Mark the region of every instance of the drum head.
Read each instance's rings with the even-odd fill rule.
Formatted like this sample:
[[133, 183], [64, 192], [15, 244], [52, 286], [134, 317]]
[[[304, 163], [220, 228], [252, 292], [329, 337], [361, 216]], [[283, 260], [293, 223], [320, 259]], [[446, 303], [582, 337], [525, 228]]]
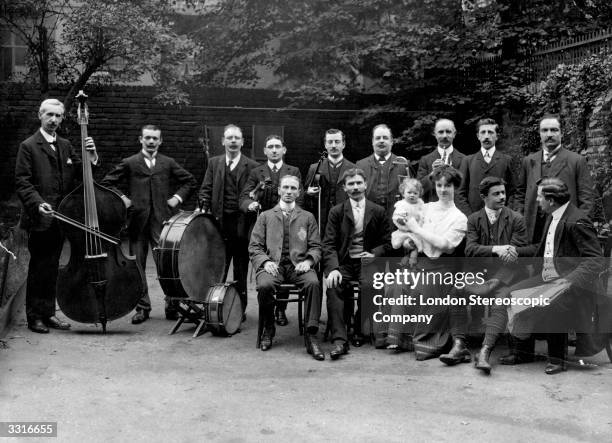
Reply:
[[186, 227], [180, 242], [180, 250], [178, 256], [179, 273], [182, 285], [190, 299], [201, 301], [205, 300], [209, 287], [214, 285], [223, 279], [225, 264], [225, 244], [212, 216], [205, 214], [194, 214], [193, 218]]
[[226, 292], [223, 300], [222, 313], [225, 332], [228, 334], [233, 334], [237, 332], [241, 324], [243, 312], [242, 303], [238, 292], [233, 285], [227, 286]]

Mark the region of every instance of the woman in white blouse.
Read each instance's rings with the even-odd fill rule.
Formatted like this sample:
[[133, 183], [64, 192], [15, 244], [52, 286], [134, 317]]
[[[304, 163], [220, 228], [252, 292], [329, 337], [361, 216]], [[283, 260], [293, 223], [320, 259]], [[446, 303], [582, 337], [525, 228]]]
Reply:
[[[421, 300], [436, 301], [442, 300], [450, 291], [452, 285], [430, 283], [442, 274], [446, 283], [450, 276], [460, 268], [460, 263], [455, 259], [443, 258], [462, 252], [454, 250], [462, 243], [467, 231], [467, 217], [454, 205], [454, 195], [461, 183], [461, 174], [451, 166], [445, 165], [436, 169], [430, 174], [430, 178], [434, 183], [438, 201], [425, 204], [424, 211], [424, 222], [421, 227], [413, 218], [409, 219], [407, 225], [411, 232], [423, 239], [423, 251], [419, 255], [417, 265], [410, 271], [422, 274], [417, 284], [398, 288], [403, 295], [412, 295], [418, 302], [413, 306], [399, 305], [392, 308], [392, 314], [406, 314], [424, 316], [431, 315], [430, 320], [405, 323], [389, 323], [387, 342], [389, 348], [404, 351], [416, 350], [417, 361], [440, 356], [449, 341], [448, 314], [448, 306], [439, 306], [419, 303]], [[399, 231], [392, 239], [392, 244], [395, 249], [402, 247], [406, 234]], [[423, 284], [427, 275], [430, 284]]]

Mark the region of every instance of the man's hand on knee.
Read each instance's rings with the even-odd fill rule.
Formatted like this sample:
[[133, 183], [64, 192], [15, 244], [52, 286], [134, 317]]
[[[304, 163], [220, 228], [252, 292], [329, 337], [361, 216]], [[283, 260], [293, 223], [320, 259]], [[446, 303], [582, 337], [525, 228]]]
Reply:
[[275, 277], [279, 275], [279, 270], [278, 266], [275, 262], [271, 261], [267, 261], [264, 265], [264, 271], [270, 274]]

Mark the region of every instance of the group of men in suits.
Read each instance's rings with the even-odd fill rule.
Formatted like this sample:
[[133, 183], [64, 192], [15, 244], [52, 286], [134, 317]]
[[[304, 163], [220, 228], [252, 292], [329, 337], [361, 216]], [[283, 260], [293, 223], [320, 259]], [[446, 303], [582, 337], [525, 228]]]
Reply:
[[[276, 326], [288, 324], [282, 303], [275, 311], [277, 286], [287, 279], [305, 288], [307, 310], [306, 348], [317, 361], [325, 358], [316, 337], [321, 304], [321, 283], [314, 269], [320, 261], [327, 286], [327, 306], [334, 360], [348, 352], [346, 310], [353, 297], [349, 281], [361, 281], [361, 260], [390, 254], [390, 217], [402, 178], [412, 176], [408, 160], [392, 153], [393, 137], [389, 126], [379, 125], [372, 130], [373, 154], [353, 164], [342, 155], [346, 145], [344, 133], [330, 128], [323, 137], [327, 158], [310, 165], [304, 188], [299, 169], [284, 162], [286, 148], [280, 135], [268, 136], [264, 149], [267, 161], [260, 165], [241, 153], [244, 140], [240, 127], [227, 125], [223, 134], [224, 154], [211, 158], [198, 194], [198, 209], [211, 212], [219, 222], [226, 247], [226, 273], [233, 260], [234, 276], [244, 309], [247, 304], [246, 284], [249, 255], [257, 276], [258, 298], [264, 323], [261, 350], [270, 349]], [[491, 297], [508, 297], [510, 289], [525, 276], [512, 266], [518, 257], [540, 252], [554, 280], [569, 281], [575, 286], [584, 286], [596, 269], [562, 257], [598, 257], [598, 241], [587, 215], [593, 205], [593, 189], [585, 158], [562, 147], [560, 118], [548, 115], [539, 122], [542, 150], [523, 158], [518, 179], [514, 181], [510, 157], [495, 148], [499, 126], [491, 119], [479, 120], [476, 133], [482, 149], [466, 157], [453, 146], [456, 130], [453, 121], [442, 118], [435, 123], [433, 134], [438, 146], [419, 160], [416, 176], [423, 184], [425, 202], [437, 200], [429, 176], [439, 165], [450, 164], [463, 174], [462, 185], [456, 195], [456, 205], [469, 216], [466, 256], [487, 257], [493, 261], [494, 277], [487, 282], [486, 291]], [[54, 134], [64, 116], [62, 103], [53, 99], [42, 102], [39, 113], [42, 128], [20, 145], [16, 166], [17, 193], [24, 205], [22, 225], [30, 231], [29, 247], [32, 256], [28, 276], [27, 305], [28, 326], [35, 332], [48, 332], [48, 326], [66, 330], [70, 325], [55, 318], [54, 291], [62, 239], [57, 222], [50, 217], [60, 201], [75, 185], [80, 158], [67, 141]], [[194, 177], [171, 158], [158, 153], [162, 140], [160, 128], [148, 124], [141, 129], [139, 153], [123, 159], [101, 182], [118, 191], [131, 213], [129, 231], [130, 247], [144, 270], [149, 247], [156, 247], [163, 223], [197, 186]], [[490, 372], [489, 354], [506, 323], [507, 312], [494, 309], [486, 340], [477, 358], [477, 368]], [[450, 365], [469, 360], [464, 341], [465, 320], [463, 311], [452, 313], [454, 346], [441, 360]], [[151, 306], [146, 290], [131, 322], [140, 323], [147, 320]], [[551, 338], [552, 374], [562, 369], [559, 354], [559, 336]], [[524, 362], [527, 348], [514, 347], [506, 363]], [[99, 163], [93, 140], [88, 138], [88, 162]], [[166, 304], [166, 318], [176, 318], [176, 311], [171, 303]], [[512, 199], [517, 213], [506, 206]]]

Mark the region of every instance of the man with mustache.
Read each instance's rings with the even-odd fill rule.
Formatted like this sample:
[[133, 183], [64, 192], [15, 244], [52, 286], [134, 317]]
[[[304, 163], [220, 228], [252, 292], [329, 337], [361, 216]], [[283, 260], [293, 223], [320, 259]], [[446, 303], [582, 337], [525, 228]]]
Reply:
[[[146, 125], [142, 127], [139, 139], [141, 146], [140, 152], [124, 159], [102, 180], [101, 184], [115, 190], [121, 195], [125, 205], [132, 212], [128, 228], [131, 253], [135, 254], [144, 273], [149, 247], [153, 250], [158, 245], [164, 221], [169, 219], [179, 205], [187, 199], [197, 186], [195, 178], [172, 158], [158, 152], [162, 142], [161, 129], [154, 125]], [[147, 285], [137, 305], [135, 314], [132, 318], [132, 324], [139, 324], [149, 319], [151, 304]], [[167, 320], [176, 320], [178, 316], [176, 302], [165, 299], [165, 315]], [[173, 180], [180, 186], [174, 192], [170, 191], [170, 185]]]
[[[465, 270], [477, 273], [487, 268], [485, 284], [459, 290], [453, 289], [455, 296], [464, 296], [475, 294], [492, 298], [500, 297], [503, 289], [526, 277], [526, 269], [517, 263], [518, 256], [532, 256], [536, 249], [527, 245], [524, 219], [520, 214], [505, 206], [506, 200], [505, 182], [502, 178], [488, 176], [480, 182], [479, 191], [485, 207], [468, 216], [465, 256], [478, 258], [465, 260]], [[449, 366], [472, 360], [465, 344], [468, 326], [467, 306], [452, 306], [450, 310], [450, 327], [454, 345], [450, 352], [440, 356], [440, 360]], [[476, 367], [486, 373], [490, 373], [489, 357], [499, 335], [505, 331], [507, 320], [507, 307], [493, 305], [487, 324], [482, 348], [477, 356]]]
[[[332, 361], [347, 353], [349, 349], [345, 312], [353, 313], [353, 293], [350, 281], [355, 280], [361, 282], [361, 274], [362, 258], [366, 258], [386, 255], [392, 248], [390, 242], [390, 224], [384, 208], [366, 199], [365, 196], [367, 185], [364, 172], [356, 167], [346, 171], [341, 178], [344, 190], [349, 198], [344, 202], [333, 207], [330, 213], [323, 243], [323, 271], [327, 278], [327, 309], [330, 326], [330, 335], [334, 348], [330, 354]], [[355, 315], [356, 322], [354, 342], [363, 340], [361, 333], [360, 310]]]
[[[58, 319], [55, 314], [56, 283], [60, 256], [64, 239], [57, 221], [51, 216], [64, 197], [76, 187], [82, 175], [81, 158], [68, 140], [58, 136], [56, 132], [64, 117], [64, 104], [56, 99], [46, 99], [41, 103], [38, 114], [41, 125], [38, 131], [20, 144], [15, 165], [15, 185], [17, 194], [23, 206], [20, 223], [21, 227], [29, 232], [28, 247], [30, 258], [28, 270], [26, 296], [26, 312], [28, 328], [37, 333], [48, 333], [50, 328], [65, 330], [71, 328], [69, 324]], [[89, 136], [85, 141], [88, 154], [87, 160], [96, 165], [98, 158], [93, 139]]]
[[[247, 303], [248, 243], [248, 228], [245, 218], [245, 214], [239, 210], [239, 201], [241, 192], [246, 184], [251, 170], [257, 167], [257, 162], [240, 153], [244, 142], [242, 131], [238, 126], [231, 124], [224, 128], [222, 143], [225, 149], [225, 153], [211, 158], [208, 165], [198, 196], [200, 208], [203, 212], [211, 211], [213, 216], [219, 221], [226, 248], [226, 258], [225, 275], [227, 276], [229, 265], [233, 260], [233, 276], [237, 283], [237, 289], [240, 294], [243, 308], [246, 312]], [[247, 319], [245, 313], [243, 320]]]
[[[329, 211], [336, 205], [346, 200], [347, 196], [343, 189], [341, 178], [345, 171], [356, 166], [342, 155], [345, 148], [345, 136], [343, 132], [337, 129], [330, 129], [325, 132], [324, 139], [324, 146], [327, 153], [327, 158], [319, 163], [314, 163], [310, 165], [305, 183], [309, 185], [306, 191], [305, 203], [305, 207], [316, 216], [318, 215], [318, 219], [321, 236], [325, 233], [326, 225]], [[318, 186], [314, 186], [313, 178], [317, 172], [317, 165], [319, 165], [318, 171], [319, 177]], [[316, 200], [320, 190], [320, 202]], [[318, 212], [320, 206], [320, 214]]]
[[[466, 156], [453, 147], [453, 141], [456, 135], [456, 129], [453, 121], [448, 119], [443, 118], [436, 121], [434, 128], [433, 134], [437, 142], [437, 148], [430, 153], [421, 157], [418, 164], [417, 177], [421, 182], [424, 190], [422, 197], [425, 203], [439, 200], [433, 184], [429, 177], [433, 170], [445, 164], [452, 166], [457, 170], [461, 170], [462, 164]], [[455, 203], [458, 203], [458, 193], [455, 193]]]
[[464, 177], [458, 192], [457, 207], [468, 216], [482, 208], [484, 204], [479, 188], [482, 179], [488, 176], [504, 178], [505, 184], [506, 204], [511, 207], [514, 191], [514, 180], [512, 170], [512, 158], [508, 155], [501, 152], [496, 148], [499, 127], [493, 119], [487, 118], [477, 121], [477, 136], [481, 146], [478, 152], [467, 156], [461, 163], [460, 171]]
[[[280, 135], [271, 135], [266, 138], [264, 152], [268, 161], [251, 170], [246, 184], [241, 193], [240, 206], [241, 210], [247, 214], [247, 225], [252, 226], [255, 221], [257, 211], [262, 212], [272, 208], [278, 203], [279, 199], [278, 189], [280, 176], [291, 175], [298, 177], [301, 183], [301, 174], [298, 168], [284, 163], [284, 156], [287, 150]], [[276, 321], [279, 326], [284, 326], [289, 323], [285, 313], [286, 305], [278, 304], [276, 312]], [[296, 201], [299, 206], [303, 205], [303, 200], [300, 196]]]
[[280, 179], [278, 192], [280, 196], [279, 203], [273, 208], [261, 214], [254, 226], [249, 245], [249, 254], [256, 277], [260, 318], [264, 320], [260, 344], [261, 351], [267, 351], [272, 347], [275, 330], [274, 308], [276, 293], [283, 282], [293, 283], [301, 287], [304, 295], [306, 324], [305, 341], [307, 352], [319, 361], [325, 358], [317, 339], [321, 306], [321, 286], [314, 268], [321, 258], [321, 244], [316, 221], [311, 213], [300, 208], [295, 202], [300, 194], [300, 180], [295, 176], [286, 175]]
[[379, 124], [373, 128], [372, 137], [373, 154], [357, 162], [356, 167], [363, 170], [369, 185], [365, 195], [367, 199], [385, 208], [389, 217], [392, 214], [395, 202], [397, 201], [399, 193], [399, 186], [401, 178], [410, 177], [409, 164], [405, 158], [397, 156], [391, 152], [393, 144], [393, 138], [391, 130], [386, 124]]
[[560, 117], [556, 115], [545, 115], [540, 121], [539, 128], [542, 150], [529, 155], [522, 160], [515, 199], [515, 209], [523, 214], [526, 220], [527, 238], [529, 242], [537, 243], [541, 238], [546, 220], [546, 213], [538, 207], [537, 196], [538, 182], [542, 177], [559, 178], [568, 187], [571, 203], [588, 216], [594, 205], [594, 188], [585, 157], [577, 153], [565, 149], [561, 144], [562, 138]]

